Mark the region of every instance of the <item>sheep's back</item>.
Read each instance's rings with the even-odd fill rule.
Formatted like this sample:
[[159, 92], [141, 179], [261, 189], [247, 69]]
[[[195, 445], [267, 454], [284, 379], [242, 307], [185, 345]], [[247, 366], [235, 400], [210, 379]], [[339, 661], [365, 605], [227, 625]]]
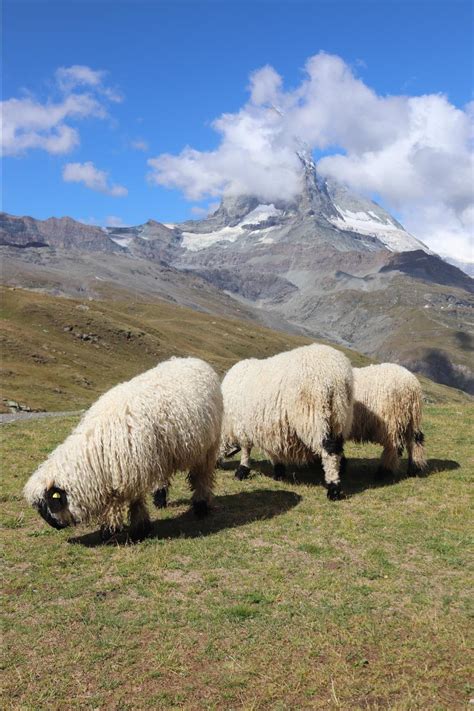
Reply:
[[86, 412], [76, 429], [52, 454], [45, 465], [54, 469], [56, 482], [60, 487], [62, 475], [69, 488], [97, 488], [98, 496], [115, 491], [126, 497], [131, 492], [138, 494], [151, 488], [154, 484], [163, 481], [177, 469], [184, 469], [204, 458], [207, 451], [219, 442], [223, 406], [219, 378], [209, 365], [197, 359], [172, 359], [108, 391]]
[[225, 407], [224, 430], [229, 433], [228, 439], [240, 442], [250, 441], [263, 448], [270, 440], [275, 448], [278, 443], [286, 443], [285, 447], [291, 446], [293, 450], [301, 448], [295, 431], [298, 427], [313, 433], [317, 439], [319, 430], [321, 440], [330, 427], [336, 427], [336, 432], [349, 431], [352, 408], [352, 370], [349, 362], [343, 354], [328, 346], [314, 344], [261, 360], [252, 359], [238, 363], [225, 377], [222, 386]]

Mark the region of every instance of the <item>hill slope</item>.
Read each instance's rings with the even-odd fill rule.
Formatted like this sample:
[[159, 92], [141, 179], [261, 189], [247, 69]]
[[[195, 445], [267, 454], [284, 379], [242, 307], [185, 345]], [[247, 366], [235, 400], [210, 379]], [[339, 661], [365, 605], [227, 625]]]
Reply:
[[[193, 355], [207, 359], [221, 374], [239, 359], [249, 357], [264, 357], [311, 342], [308, 338], [273, 330], [248, 322], [208, 315], [164, 302], [123, 301], [109, 300], [82, 301], [51, 296], [19, 289], [1, 288], [3, 398], [36, 409], [61, 411], [86, 407], [101, 393], [118, 382], [129, 378], [162, 360], [174, 355]], [[428, 400], [435, 402], [462, 402], [468, 399], [463, 393], [422, 379]], [[366, 365], [369, 360], [355, 352], [344, 349], [355, 366]]]

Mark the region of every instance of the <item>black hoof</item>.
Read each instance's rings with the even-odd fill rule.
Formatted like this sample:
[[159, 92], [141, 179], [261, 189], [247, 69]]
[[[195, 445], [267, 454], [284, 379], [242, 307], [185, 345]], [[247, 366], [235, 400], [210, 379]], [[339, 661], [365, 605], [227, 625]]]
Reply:
[[143, 521], [139, 524], [135, 525], [131, 527], [129, 532], [129, 536], [132, 541], [139, 541], [143, 540], [149, 536], [152, 530], [152, 526], [151, 521]]
[[342, 500], [346, 498], [344, 492], [342, 491], [340, 483], [329, 483], [327, 487], [327, 498], [332, 501]]
[[193, 511], [197, 518], [203, 518], [208, 515], [209, 511], [208, 501], [201, 500], [203, 501], [193, 501]]
[[285, 478], [286, 474], [286, 468], [284, 464], [278, 463], [274, 465], [273, 470], [273, 476], [275, 480], [281, 480]]
[[250, 468], [245, 466], [246, 465], [239, 465], [235, 472], [235, 477], [239, 480], [243, 480], [248, 478], [250, 474], [251, 470]]
[[155, 507], [160, 508], [167, 508], [167, 488], [162, 488], [156, 490], [153, 495], [153, 500]]

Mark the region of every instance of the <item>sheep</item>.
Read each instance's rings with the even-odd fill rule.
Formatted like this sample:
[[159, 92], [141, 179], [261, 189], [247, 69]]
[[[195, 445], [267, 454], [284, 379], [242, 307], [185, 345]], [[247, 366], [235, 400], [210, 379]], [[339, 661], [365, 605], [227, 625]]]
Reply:
[[113, 387], [93, 404], [69, 437], [51, 453], [30, 478], [24, 488], [24, 497], [49, 524], [58, 529], [97, 518], [101, 524], [101, 532], [104, 539], [113, 538], [124, 524], [124, 508], [129, 507], [130, 537], [139, 539], [147, 535], [151, 524], [145, 501], [146, 494], [157, 487], [167, 487], [174, 472], [180, 469], [188, 470], [194, 511], [199, 517], [207, 514], [214, 483], [214, 469], [220, 440], [223, 408], [219, 377], [208, 364], [196, 358], [172, 358], [126, 382]]
[[359, 442], [371, 442], [379, 444], [384, 447], [379, 468], [379, 475], [393, 474], [398, 469], [399, 459], [405, 446], [408, 453], [408, 474], [413, 475], [427, 467], [424, 449], [424, 436], [421, 430], [422, 406], [422, 389], [416, 377], [404, 367], [390, 363], [383, 363], [354, 369], [354, 412], [350, 439]]
[[224, 410], [221, 455], [229, 454], [231, 450], [242, 450], [241, 461], [234, 475], [241, 480], [250, 474], [250, 451], [254, 445], [264, 451], [274, 466], [274, 476], [279, 479], [284, 473], [286, 463], [304, 464], [312, 462], [317, 455], [322, 458], [328, 498], [334, 500], [343, 498], [340, 480], [340, 464], [344, 440], [350, 432], [353, 400], [353, 376], [350, 362], [342, 353], [326, 345], [311, 344], [261, 360], [251, 359], [240, 361], [227, 372], [222, 383]]

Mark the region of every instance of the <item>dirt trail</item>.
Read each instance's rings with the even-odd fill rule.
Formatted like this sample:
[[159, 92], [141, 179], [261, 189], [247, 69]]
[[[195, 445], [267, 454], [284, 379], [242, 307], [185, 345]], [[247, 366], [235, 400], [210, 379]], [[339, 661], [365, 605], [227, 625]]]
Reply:
[[0, 414], [0, 425], [7, 424], [18, 421], [54, 417], [63, 417], [83, 414], [83, 410], [78, 411], [54, 412], [22, 412], [4, 413]]

